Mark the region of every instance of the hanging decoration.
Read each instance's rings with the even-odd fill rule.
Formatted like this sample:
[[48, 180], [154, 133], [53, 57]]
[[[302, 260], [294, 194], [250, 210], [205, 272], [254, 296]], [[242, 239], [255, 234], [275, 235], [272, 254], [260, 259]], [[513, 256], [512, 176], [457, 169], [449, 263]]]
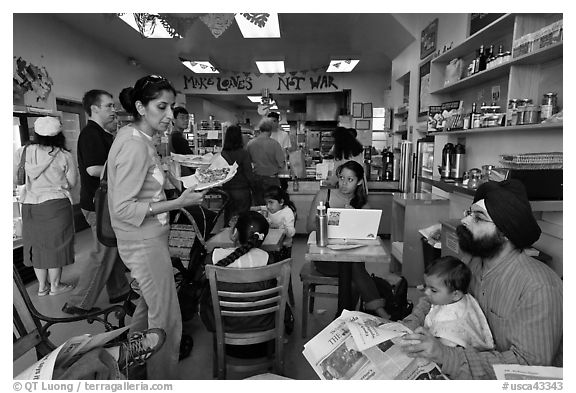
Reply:
[[39, 67], [24, 60], [20, 57], [14, 57], [15, 65], [13, 75], [13, 87], [16, 92], [23, 94], [32, 90], [35, 93], [37, 102], [42, 101], [46, 101], [50, 94], [53, 83], [52, 79], [44, 66]]
[[242, 13], [241, 15], [250, 22], [257, 26], [261, 28], [263, 28], [266, 24], [270, 15], [269, 13]]
[[[154, 34], [154, 31], [161, 25], [172, 38], [181, 38], [181, 36], [173, 26], [166, 20], [157, 14], [141, 13], [133, 13], [134, 20], [137, 26], [140, 33], [143, 37], [148, 37]], [[125, 15], [123, 14], [116, 14], [119, 16]]]
[[[159, 25], [163, 26], [172, 38], [182, 38], [183, 34], [199, 19], [207, 26], [215, 38], [219, 38], [228, 28], [233, 22], [236, 14], [226, 13], [210, 13], [192, 17], [181, 17], [174, 14], [165, 14], [133, 13], [134, 19], [140, 33], [144, 37], [150, 36]], [[270, 15], [269, 13], [241, 13], [241, 15], [254, 25], [263, 28], [266, 24]], [[121, 16], [126, 15], [123, 13], [116, 13], [115, 16]]]
[[219, 38], [220, 35], [225, 32], [227, 28], [231, 25], [234, 20], [235, 14], [219, 13], [209, 14], [199, 17], [202, 22], [207, 26], [215, 38]]

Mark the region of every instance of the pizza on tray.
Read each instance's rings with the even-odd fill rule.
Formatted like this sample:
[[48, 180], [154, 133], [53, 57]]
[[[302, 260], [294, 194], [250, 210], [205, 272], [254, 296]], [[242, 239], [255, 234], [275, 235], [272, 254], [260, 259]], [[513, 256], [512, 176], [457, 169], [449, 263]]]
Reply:
[[231, 168], [224, 168], [212, 169], [204, 168], [200, 168], [196, 170], [195, 174], [200, 184], [201, 183], [212, 183], [224, 180], [227, 176]]

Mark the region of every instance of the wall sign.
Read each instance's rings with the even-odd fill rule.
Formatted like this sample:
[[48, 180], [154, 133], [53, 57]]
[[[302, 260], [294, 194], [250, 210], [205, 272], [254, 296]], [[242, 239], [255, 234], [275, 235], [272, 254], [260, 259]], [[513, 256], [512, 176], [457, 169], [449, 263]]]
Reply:
[[271, 93], [278, 92], [292, 92], [339, 91], [340, 89], [334, 76], [329, 74], [317, 74], [308, 76], [286, 75], [256, 75], [248, 73], [241, 74], [200, 76], [194, 75], [183, 75], [183, 87], [186, 93], [197, 92], [236, 92], [240, 93], [253, 92], [260, 92], [262, 88], [268, 88]]
[[369, 130], [370, 128], [370, 120], [356, 120], [355, 123], [355, 128], [358, 130]]
[[430, 104], [430, 61], [427, 61], [420, 66], [419, 73], [419, 96], [418, 117], [426, 116], [428, 112], [428, 107]]
[[362, 112], [363, 108], [362, 103], [353, 103], [352, 108], [352, 116], [355, 118], [362, 118]]
[[372, 103], [363, 103], [362, 106], [362, 117], [366, 119], [367, 118], [372, 118]]
[[438, 18], [436, 18], [422, 31], [421, 36], [421, 50], [420, 59], [423, 59], [432, 53], [436, 50], [437, 37], [438, 27]]

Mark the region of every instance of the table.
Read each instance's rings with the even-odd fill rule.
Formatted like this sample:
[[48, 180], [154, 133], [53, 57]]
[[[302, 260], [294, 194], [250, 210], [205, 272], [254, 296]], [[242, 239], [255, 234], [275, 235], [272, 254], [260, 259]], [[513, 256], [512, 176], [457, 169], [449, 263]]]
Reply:
[[[226, 227], [217, 234], [211, 237], [206, 243], [207, 252], [211, 252], [215, 248], [231, 248], [237, 245], [231, 240], [230, 236], [232, 228]], [[285, 234], [283, 229], [270, 229], [261, 247], [260, 248], [266, 251], [278, 251], [281, 249]]]
[[362, 247], [346, 250], [334, 250], [327, 247], [321, 247], [316, 245], [316, 235], [314, 230], [309, 234], [308, 243], [308, 251], [305, 255], [305, 259], [310, 262], [321, 261], [337, 262], [339, 267], [338, 288], [338, 301], [337, 316], [340, 315], [343, 309], [353, 310], [351, 291], [351, 263], [364, 262], [373, 262], [390, 264], [390, 257], [386, 250], [380, 237], [373, 240], [347, 239], [329, 239], [329, 245], [334, 244], [363, 244]]

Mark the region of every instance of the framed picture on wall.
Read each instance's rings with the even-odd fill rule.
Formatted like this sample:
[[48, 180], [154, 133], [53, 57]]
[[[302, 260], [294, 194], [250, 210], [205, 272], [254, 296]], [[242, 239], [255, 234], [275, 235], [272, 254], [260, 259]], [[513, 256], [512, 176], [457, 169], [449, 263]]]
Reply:
[[361, 118], [362, 116], [362, 103], [353, 103], [352, 110], [352, 116], [355, 118]]
[[372, 118], [372, 103], [363, 103], [362, 106], [362, 114], [364, 119], [368, 118]]
[[425, 58], [436, 50], [437, 39], [438, 25], [438, 18], [436, 18], [422, 31], [421, 36], [421, 49], [420, 60]]
[[369, 130], [370, 128], [370, 120], [356, 120], [355, 125], [356, 130]]
[[431, 105], [430, 100], [430, 60], [420, 65], [419, 74], [419, 80], [418, 117], [427, 116], [428, 112], [428, 106]]

